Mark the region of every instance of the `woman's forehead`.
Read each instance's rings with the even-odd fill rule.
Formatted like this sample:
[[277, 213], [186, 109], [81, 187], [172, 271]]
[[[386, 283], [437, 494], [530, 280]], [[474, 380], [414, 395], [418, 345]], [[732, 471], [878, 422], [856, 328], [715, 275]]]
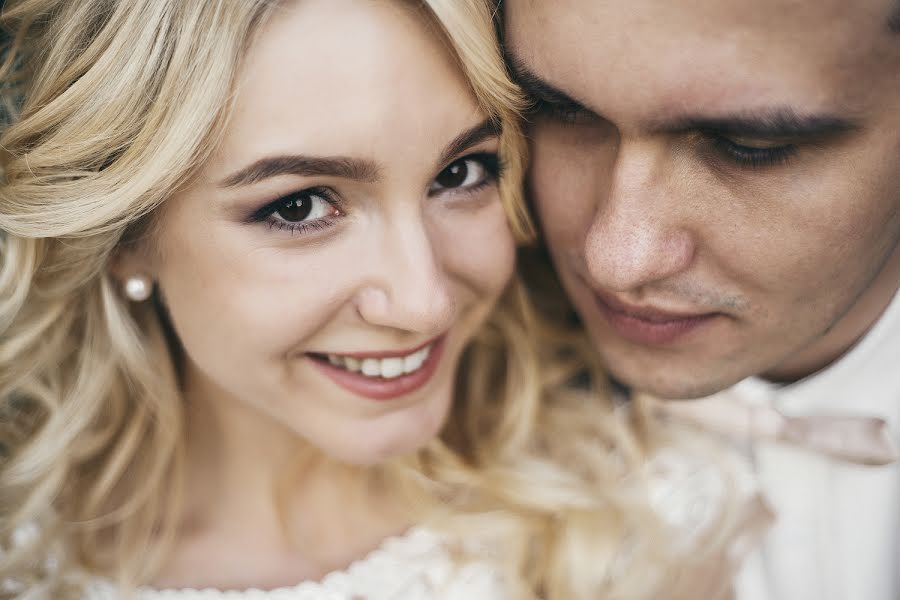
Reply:
[[312, 0], [277, 11], [250, 49], [238, 81], [233, 114], [227, 124], [219, 156], [225, 171], [262, 154], [281, 153], [375, 157], [398, 150], [418, 154], [423, 161], [438, 147], [452, 140], [459, 132], [484, 118], [461, 70], [442, 39], [436, 37], [420, 16], [394, 2], [357, 3], [350, 0]]

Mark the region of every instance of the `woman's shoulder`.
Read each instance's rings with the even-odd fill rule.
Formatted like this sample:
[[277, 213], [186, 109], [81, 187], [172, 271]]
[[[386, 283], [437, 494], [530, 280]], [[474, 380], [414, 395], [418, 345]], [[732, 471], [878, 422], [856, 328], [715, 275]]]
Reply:
[[[378, 549], [343, 570], [333, 572], [317, 582], [303, 582], [296, 586], [271, 590], [252, 589], [237, 591], [223, 591], [211, 589], [177, 589], [162, 590], [142, 588], [137, 595], [137, 600], [454, 600], [504, 599], [513, 597], [507, 590], [499, 569], [487, 559], [460, 560], [451, 542], [442, 535], [425, 528], [414, 528], [403, 535], [387, 539]], [[115, 586], [105, 580], [96, 580], [90, 583], [87, 600], [112, 600], [120, 597]]]

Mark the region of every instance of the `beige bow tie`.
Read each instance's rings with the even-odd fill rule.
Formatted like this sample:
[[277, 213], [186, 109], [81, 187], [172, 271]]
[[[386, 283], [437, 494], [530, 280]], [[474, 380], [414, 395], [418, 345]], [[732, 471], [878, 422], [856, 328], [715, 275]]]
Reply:
[[782, 415], [770, 402], [753, 403], [742, 398], [731, 390], [708, 398], [683, 401], [663, 401], [651, 399], [656, 411], [664, 417], [687, 423], [742, 442], [765, 441], [787, 444], [850, 463], [878, 466], [894, 463], [900, 458], [900, 454], [886, 422], [881, 418], [849, 416], [809, 416], [797, 417]]

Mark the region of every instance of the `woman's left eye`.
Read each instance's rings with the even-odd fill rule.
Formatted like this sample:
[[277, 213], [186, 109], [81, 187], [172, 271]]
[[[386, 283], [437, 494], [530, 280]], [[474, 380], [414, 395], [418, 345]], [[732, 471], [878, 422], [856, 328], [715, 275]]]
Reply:
[[310, 229], [322, 229], [330, 225], [333, 218], [342, 215], [332, 191], [324, 188], [311, 188], [286, 195], [265, 206], [251, 216], [251, 222], [266, 222], [274, 228], [289, 230], [293, 232], [304, 232]]
[[495, 180], [499, 175], [499, 159], [496, 154], [484, 153], [460, 158], [449, 165], [436, 176], [429, 189], [429, 193], [438, 193], [449, 190], [471, 190], [479, 188]]

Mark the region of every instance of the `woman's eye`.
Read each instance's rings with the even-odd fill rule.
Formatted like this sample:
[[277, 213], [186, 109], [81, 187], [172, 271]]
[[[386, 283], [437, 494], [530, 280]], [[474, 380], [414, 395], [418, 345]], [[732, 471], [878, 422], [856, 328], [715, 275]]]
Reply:
[[274, 214], [286, 222], [295, 223], [327, 217], [334, 211], [331, 203], [320, 195], [308, 192], [297, 192], [284, 197], [279, 202]]
[[303, 231], [309, 228], [321, 228], [330, 224], [330, 219], [341, 214], [331, 191], [324, 188], [311, 188], [286, 195], [267, 205], [251, 216], [251, 222], [268, 222], [271, 226], [292, 231]]
[[432, 182], [429, 191], [435, 193], [447, 190], [471, 190], [482, 186], [496, 179], [499, 174], [499, 159], [495, 154], [484, 154], [474, 155], [459, 159], [452, 163], [439, 173]]

